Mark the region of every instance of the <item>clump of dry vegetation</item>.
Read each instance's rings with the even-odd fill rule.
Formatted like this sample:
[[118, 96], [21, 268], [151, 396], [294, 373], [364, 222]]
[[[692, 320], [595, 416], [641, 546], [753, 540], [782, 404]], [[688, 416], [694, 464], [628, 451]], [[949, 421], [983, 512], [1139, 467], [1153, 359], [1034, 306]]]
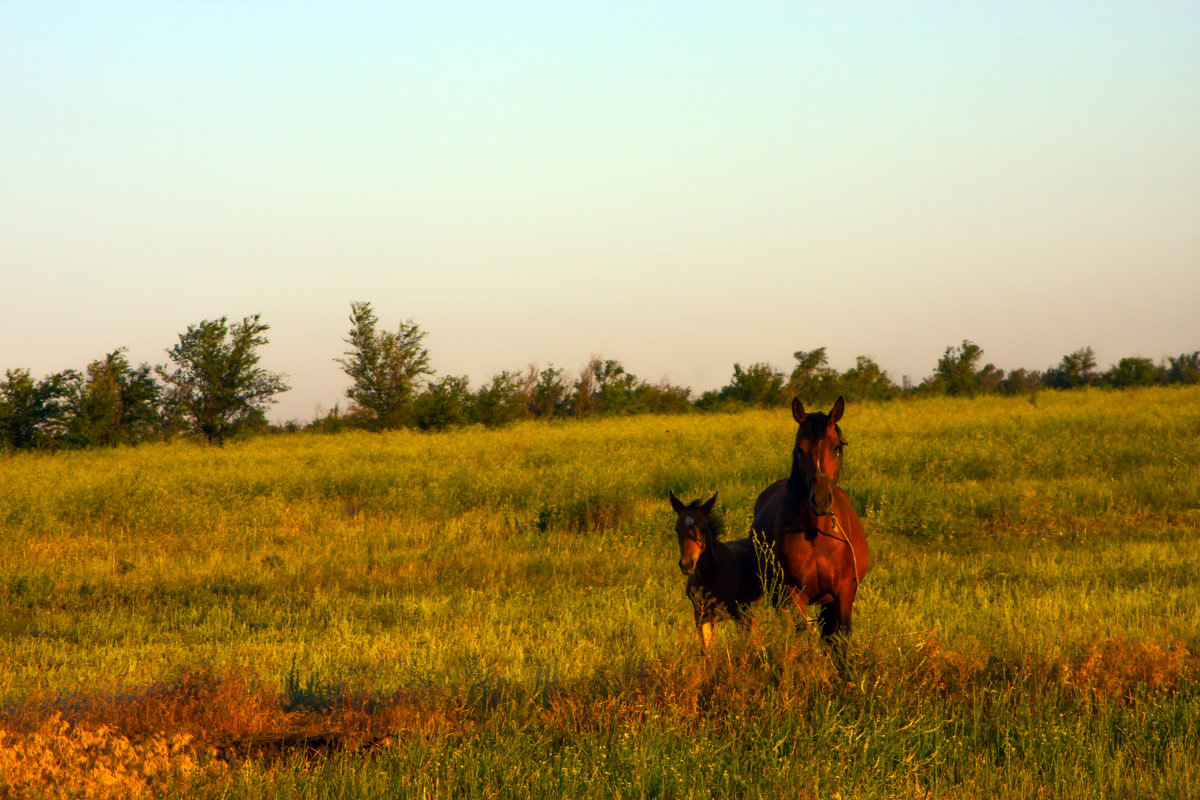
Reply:
[[41, 723], [37, 729], [28, 733], [16, 733], [0, 728], [0, 790], [5, 796], [35, 798], [137, 798], [155, 795], [198, 776], [214, 779], [224, 770], [224, 762], [209, 759], [203, 767], [194, 752], [192, 736], [184, 733], [154, 736], [138, 743], [104, 725], [96, 727], [69, 723], [56, 713]]

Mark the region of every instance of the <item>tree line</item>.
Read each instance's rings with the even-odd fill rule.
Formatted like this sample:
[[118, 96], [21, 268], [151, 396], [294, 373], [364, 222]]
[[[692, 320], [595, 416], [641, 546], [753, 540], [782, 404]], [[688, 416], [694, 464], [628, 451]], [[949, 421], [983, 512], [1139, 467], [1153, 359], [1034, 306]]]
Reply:
[[256, 314], [233, 324], [225, 317], [190, 325], [167, 352], [170, 364], [132, 366], [121, 347], [79, 370], [67, 370], [35, 381], [27, 369], [8, 369], [0, 387], [0, 451], [129, 445], [190, 434], [219, 445], [234, 436], [305, 429], [330, 433], [353, 428], [375, 431], [408, 428], [433, 431], [473, 424], [498, 427], [523, 419], [583, 418], [648, 413], [724, 412], [785, 405], [795, 395], [816, 406], [829, 405], [840, 395], [851, 401], [882, 401], [921, 395], [1035, 394], [1038, 390], [1098, 386], [1114, 388], [1200, 383], [1200, 350], [1156, 363], [1141, 357], [1123, 358], [1106, 371], [1099, 372], [1091, 346], [1063, 356], [1059, 364], [1044, 371], [1018, 369], [1006, 372], [982, 361], [983, 349], [969, 340], [946, 348], [933, 374], [917, 385], [898, 386], [872, 358], [859, 355], [853, 368], [842, 373], [829, 366], [825, 348], [794, 352], [795, 363], [788, 373], [767, 363], [735, 364], [729, 384], [693, 398], [689, 388], [644, 381], [627, 371], [619, 361], [594, 357], [575, 375], [553, 365], [497, 373], [474, 391], [467, 376], [437, 376], [424, 343], [426, 332], [410, 319], [393, 331], [382, 329], [370, 303], [351, 303], [347, 349], [337, 361], [350, 381], [345, 411], [339, 405], [305, 425], [293, 421], [277, 427], [267, 423], [266, 410], [288, 387], [285, 376], [259, 368], [259, 350], [268, 344], [268, 325]]
[[132, 367], [122, 347], [87, 365], [83, 372], [72, 369], [35, 381], [27, 369], [8, 369], [0, 388], [0, 449], [53, 449], [132, 444], [191, 432], [217, 444], [242, 431], [267, 429], [265, 410], [276, 395], [289, 389], [282, 376], [258, 367], [260, 348], [269, 342], [265, 334], [270, 327], [255, 315], [231, 325], [226, 317], [191, 325], [167, 352], [170, 365]]

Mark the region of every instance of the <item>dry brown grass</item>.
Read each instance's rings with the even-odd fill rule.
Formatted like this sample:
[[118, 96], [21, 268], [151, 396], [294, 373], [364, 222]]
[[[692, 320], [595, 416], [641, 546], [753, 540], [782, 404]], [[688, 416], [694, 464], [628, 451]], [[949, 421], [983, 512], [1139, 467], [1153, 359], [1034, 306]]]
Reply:
[[192, 736], [182, 733], [155, 735], [137, 743], [104, 725], [95, 727], [69, 723], [56, 713], [31, 732], [22, 734], [0, 729], [0, 796], [19, 798], [135, 798], [155, 795], [190, 779], [218, 777], [227, 767], [223, 761], [209, 759], [202, 765], [194, 750]]
[[292, 756], [319, 758], [334, 752], [363, 750], [413, 736], [463, 735], [500, 713], [519, 715], [542, 730], [570, 737], [620, 729], [659, 717], [682, 729], [737, 727], [737, 719], [788, 710], [799, 712], [832, 698], [849, 703], [868, 697], [917, 706], [932, 699], [968, 703], [982, 691], [1054, 692], [1071, 703], [1123, 704], [1167, 692], [1200, 676], [1200, 659], [1179, 642], [1169, 647], [1120, 639], [1097, 640], [1080, 655], [1047, 662], [947, 648], [934, 631], [921, 634], [913, 646], [891, 651], [866, 643], [839, 666], [824, 645], [803, 636], [770, 641], [755, 631], [708, 659], [687, 653], [647, 662], [633, 673], [616, 671], [575, 685], [555, 685], [538, 694], [484, 703], [453, 687], [426, 687], [423, 691], [380, 696], [339, 692], [298, 707], [276, 692], [257, 687], [245, 672], [234, 670], [189, 672], [136, 693], [30, 698], [0, 713], [0, 797], [143, 797], [196, 780], [216, 779], [247, 760], [270, 764]]
[[447, 706], [435, 707], [404, 694], [380, 699], [346, 695], [319, 709], [289, 710], [280, 695], [256, 688], [244, 673], [235, 669], [183, 673], [176, 681], [156, 683], [142, 692], [113, 695], [89, 694], [31, 698], [0, 713], [0, 797], [93, 798], [152, 796], [188, 780], [216, 778], [247, 759], [272, 760], [295, 753], [311, 755], [376, 746], [408, 732], [432, 732], [458, 724], [456, 709]]
[[1062, 661], [1055, 666], [1054, 674], [1059, 684], [1095, 701], [1117, 701], [1133, 699], [1138, 692], [1172, 690], [1185, 678], [1200, 676], [1200, 656], [1189, 651], [1181, 640], [1165, 648], [1155, 642], [1133, 642], [1123, 639], [1107, 639], [1091, 643], [1083, 656]]

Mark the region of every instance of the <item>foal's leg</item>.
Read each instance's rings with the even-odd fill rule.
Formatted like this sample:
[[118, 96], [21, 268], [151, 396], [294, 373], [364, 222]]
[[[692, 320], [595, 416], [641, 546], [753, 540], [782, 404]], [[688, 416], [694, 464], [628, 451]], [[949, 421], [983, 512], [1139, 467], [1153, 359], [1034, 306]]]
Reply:
[[689, 591], [689, 596], [693, 604], [694, 618], [701, 649], [704, 655], [708, 655], [712, 638], [712, 624], [710, 620], [711, 612], [710, 600], [702, 590]]

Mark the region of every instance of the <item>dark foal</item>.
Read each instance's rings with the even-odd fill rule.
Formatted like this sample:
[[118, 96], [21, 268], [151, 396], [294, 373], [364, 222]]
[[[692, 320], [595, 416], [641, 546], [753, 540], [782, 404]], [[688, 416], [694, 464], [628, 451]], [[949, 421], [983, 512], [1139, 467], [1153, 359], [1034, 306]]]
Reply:
[[727, 617], [745, 624], [745, 607], [762, 597], [756, 553], [752, 542], [749, 538], [735, 540], [727, 543], [720, 540], [721, 524], [712, 514], [717, 494], [704, 503], [697, 499], [686, 505], [671, 492], [670, 503], [678, 516], [676, 527], [680, 551], [679, 567], [687, 577], [686, 590], [693, 607], [697, 631], [704, 653], [709, 651], [712, 635], [712, 624]]

